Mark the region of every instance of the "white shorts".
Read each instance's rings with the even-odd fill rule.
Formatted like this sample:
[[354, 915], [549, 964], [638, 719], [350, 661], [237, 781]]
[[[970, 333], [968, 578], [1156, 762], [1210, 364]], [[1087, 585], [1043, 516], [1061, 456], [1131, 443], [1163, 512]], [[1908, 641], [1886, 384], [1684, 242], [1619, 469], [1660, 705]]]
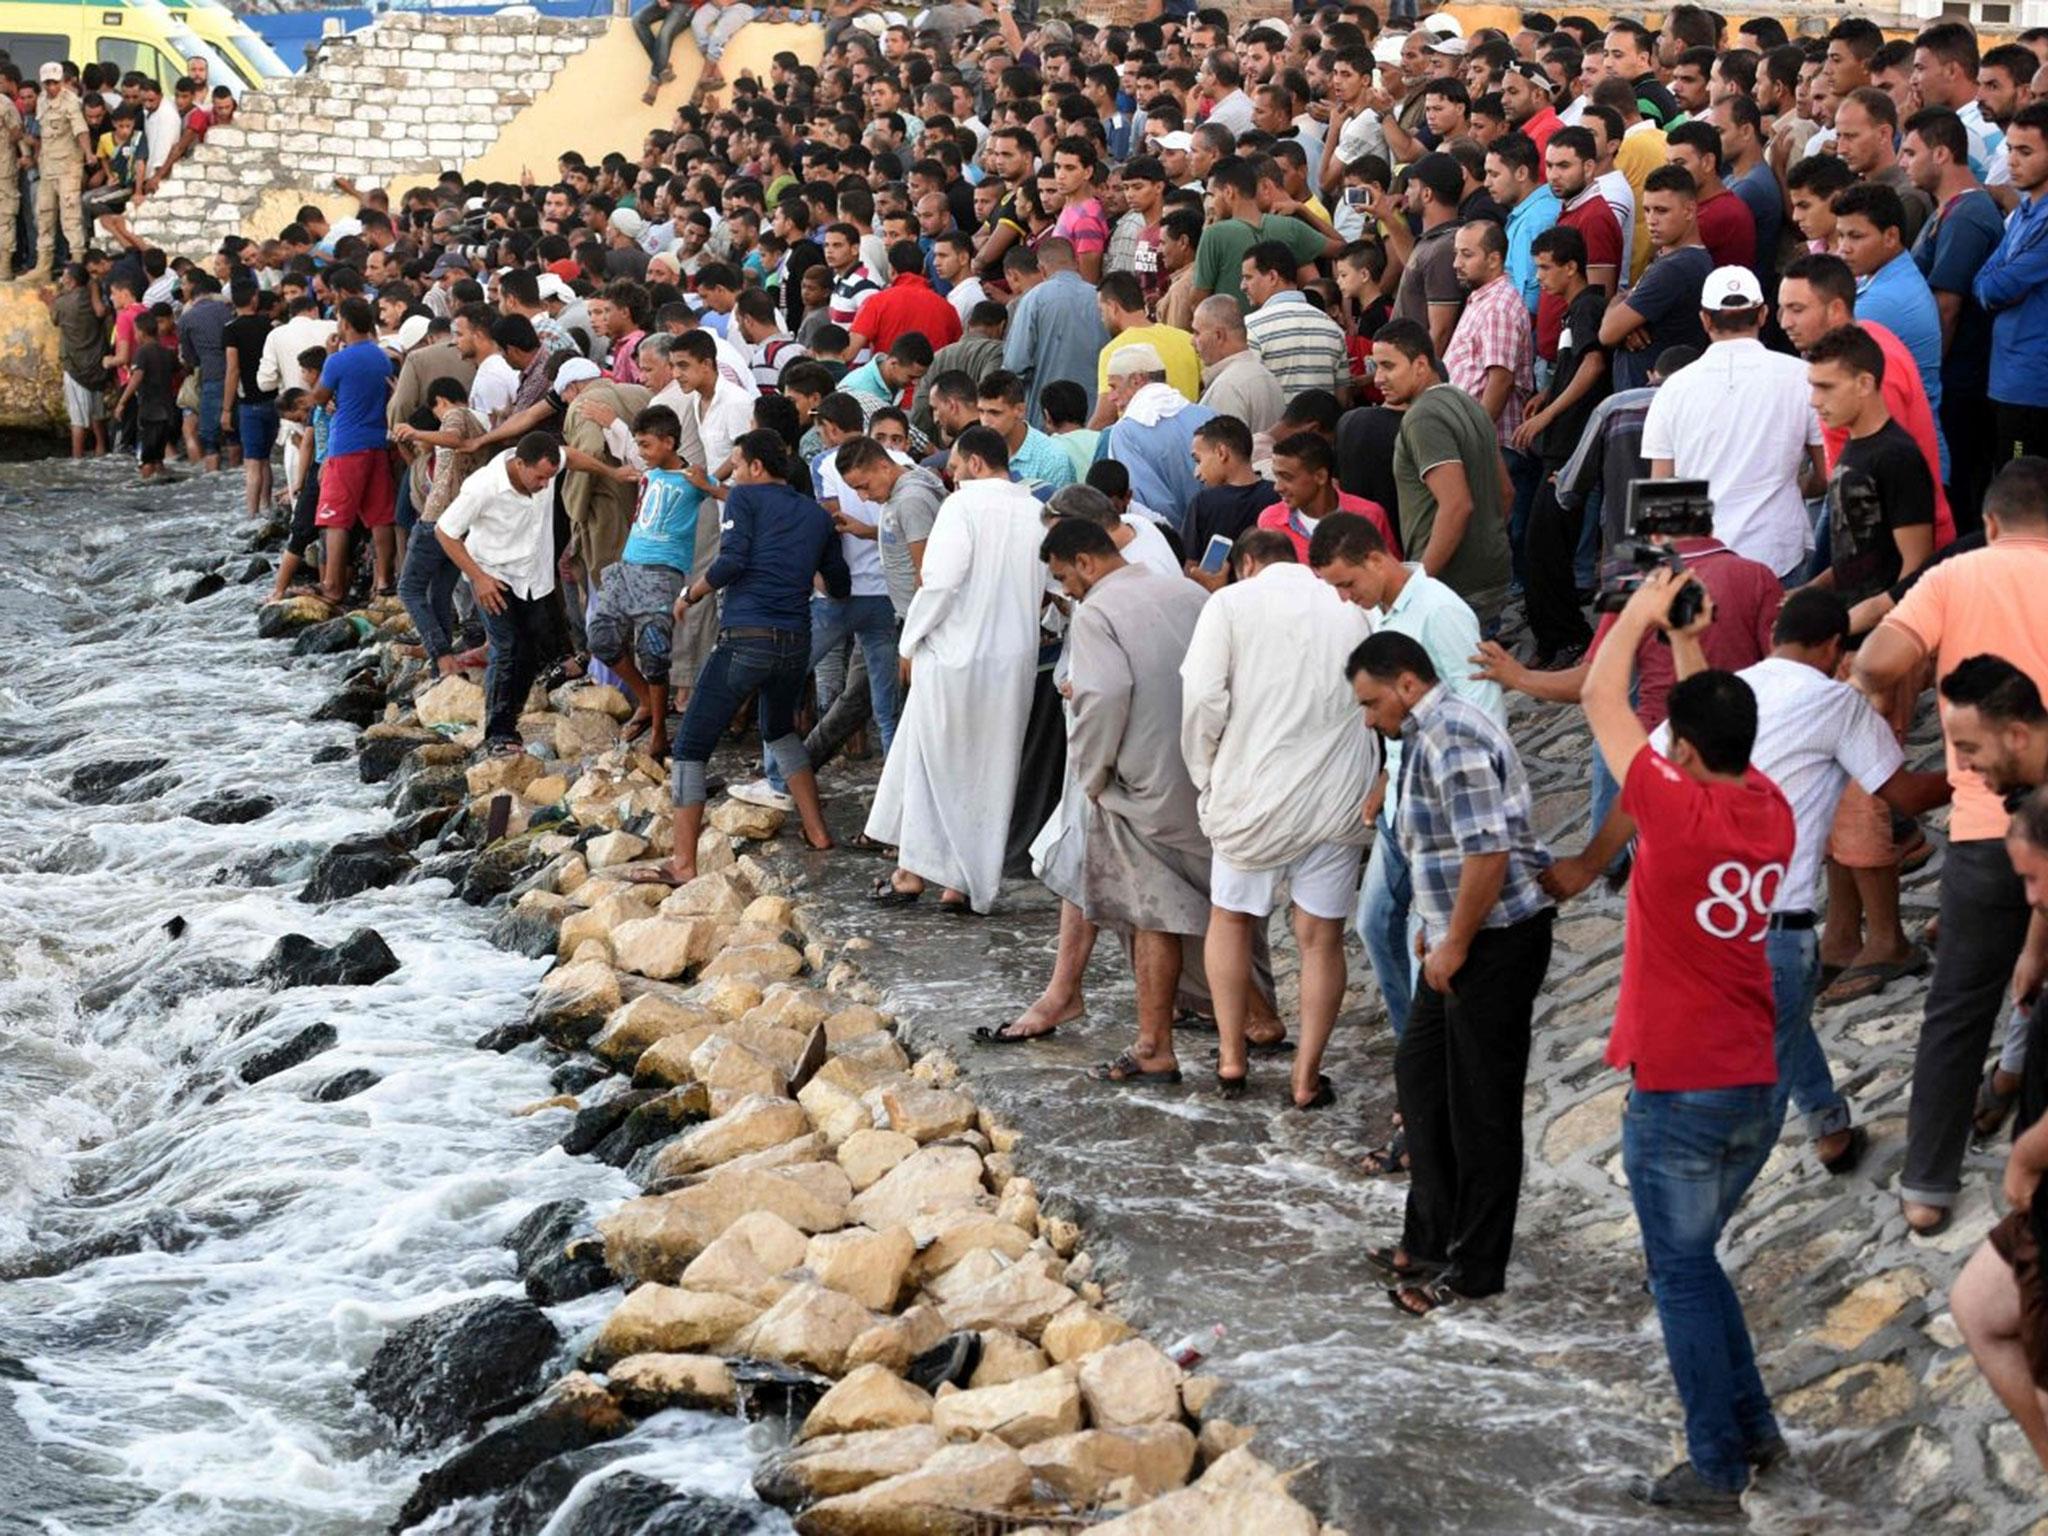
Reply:
[[63, 375], [63, 392], [69, 425], [76, 428], [86, 427], [105, 418], [106, 404], [103, 390], [86, 388], [67, 373]]
[[1341, 920], [1350, 918], [1356, 903], [1363, 849], [1359, 844], [1319, 843], [1287, 865], [1260, 871], [1242, 871], [1217, 854], [1211, 858], [1211, 903], [1218, 908], [1263, 918], [1276, 908], [1281, 883], [1288, 883], [1293, 904], [1310, 917]]

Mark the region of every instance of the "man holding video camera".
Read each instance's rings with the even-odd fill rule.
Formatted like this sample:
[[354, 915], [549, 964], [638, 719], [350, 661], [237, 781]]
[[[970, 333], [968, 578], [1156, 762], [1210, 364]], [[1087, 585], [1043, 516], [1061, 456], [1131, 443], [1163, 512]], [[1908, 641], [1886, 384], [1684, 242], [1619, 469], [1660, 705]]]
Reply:
[[1692, 670], [1668, 692], [1669, 756], [1654, 750], [1629, 698], [1638, 644], [1662, 630], [1676, 646], [1696, 647], [1709, 615], [1696, 607], [1688, 624], [1673, 626], [1673, 602], [1694, 583], [1691, 573], [1657, 569], [1630, 596], [1586, 679], [1583, 704], [1599, 753], [1623, 787], [1621, 805], [1638, 825], [1637, 855], [1629, 891], [1621, 988], [1605, 1060], [1632, 1077], [1623, 1131], [1623, 1157], [1669, 1361], [1685, 1410], [1688, 1459], [1656, 1479], [1638, 1478], [1630, 1491], [1648, 1504], [1694, 1512], [1735, 1512], [1754, 1466], [1767, 1465], [1785, 1452], [1736, 1293], [1715, 1254], [1719, 1235], [1768, 1157], [1777, 1132], [1774, 994], [1763, 938], [1795, 849], [1795, 820], [1785, 797], [1750, 761], [1759, 714], [1749, 685], [1725, 669]]

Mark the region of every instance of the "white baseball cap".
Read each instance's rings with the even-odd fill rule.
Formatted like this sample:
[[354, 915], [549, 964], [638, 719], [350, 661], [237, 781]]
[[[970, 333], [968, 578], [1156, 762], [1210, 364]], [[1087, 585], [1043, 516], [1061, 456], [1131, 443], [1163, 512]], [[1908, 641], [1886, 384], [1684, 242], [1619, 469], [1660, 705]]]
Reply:
[[1701, 294], [1701, 308], [1708, 310], [1740, 310], [1758, 307], [1764, 303], [1764, 296], [1757, 278], [1751, 270], [1743, 266], [1729, 265], [1714, 269], [1704, 281]]
[[1192, 149], [1193, 142], [1192, 135], [1185, 131], [1177, 130], [1160, 136], [1156, 140], [1159, 149], [1163, 151], [1186, 152]]

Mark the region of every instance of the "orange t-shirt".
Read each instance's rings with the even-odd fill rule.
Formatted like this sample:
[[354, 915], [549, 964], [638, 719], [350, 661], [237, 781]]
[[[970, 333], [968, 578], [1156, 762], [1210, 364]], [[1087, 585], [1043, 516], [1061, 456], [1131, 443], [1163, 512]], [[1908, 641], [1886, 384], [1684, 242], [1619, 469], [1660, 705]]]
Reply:
[[[1900, 627], [1935, 658], [1937, 680], [1964, 660], [1980, 654], [1998, 655], [2024, 672], [2048, 695], [2048, 624], [2042, 623], [2042, 594], [2048, 591], [2048, 538], [2005, 536], [1985, 548], [1940, 562], [1923, 576], [1884, 622]], [[2003, 838], [2009, 819], [2002, 801], [1974, 771], [1959, 768], [1952, 747], [1947, 749], [1947, 774], [1954, 791], [1949, 835], [1954, 841]]]

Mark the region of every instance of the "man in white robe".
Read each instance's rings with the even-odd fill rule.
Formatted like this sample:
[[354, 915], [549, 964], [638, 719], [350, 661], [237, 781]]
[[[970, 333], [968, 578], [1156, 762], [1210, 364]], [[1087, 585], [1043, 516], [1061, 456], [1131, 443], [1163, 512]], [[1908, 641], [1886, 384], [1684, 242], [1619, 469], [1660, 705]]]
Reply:
[[942, 887], [941, 904], [950, 910], [986, 912], [998, 893], [1036, 671], [1045, 573], [1037, 552], [1043, 536], [1038, 500], [1008, 478], [1008, 448], [994, 431], [977, 426], [964, 430], [952, 449], [951, 471], [958, 489], [943, 503], [925, 548], [918, 587], [905, 619], [898, 651], [908, 665], [909, 690], [865, 830], [870, 838], [898, 848], [898, 869], [870, 894], [881, 905], [908, 905], [933, 881]]
[[1211, 907], [1204, 954], [1220, 1039], [1218, 1075], [1227, 1095], [1242, 1093], [1247, 1071], [1247, 1007], [1253, 932], [1272, 912], [1283, 880], [1290, 889], [1301, 961], [1300, 1016], [1291, 1101], [1302, 1108], [1323, 1107], [1334, 1097], [1319, 1064], [1346, 985], [1342, 933], [1355, 901], [1365, 827], [1361, 808], [1379, 770], [1379, 743], [1346, 705], [1345, 660], [1372, 631], [1369, 619], [1296, 561], [1292, 542], [1274, 530], [1254, 530], [1241, 537], [1232, 558], [1236, 579], [1206, 604], [1183, 664], [1182, 754], [1200, 795], [1200, 824], [1212, 843]]

